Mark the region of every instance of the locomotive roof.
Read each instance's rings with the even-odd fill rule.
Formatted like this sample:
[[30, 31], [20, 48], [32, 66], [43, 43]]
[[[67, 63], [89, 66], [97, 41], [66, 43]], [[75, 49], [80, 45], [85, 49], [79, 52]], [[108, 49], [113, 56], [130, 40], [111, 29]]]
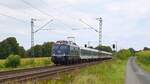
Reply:
[[81, 47], [80, 48], [80, 49], [89, 50], [90, 51], [99, 52], [99, 50], [89, 48]]
[[101, 51], [94, 49], [82, 47], [80, 47], [80, 49], [87, 50], [95, 52], [99, 52], [107, 54], [110, 54], [111, 56], [112, 53], [104, 51]]
[[57, 41], [56, 44], [64, 44], [77, 46], [77, 44], [71, 41], [59, 40], [61, 41]]
[[100, 51], [103, 53], [109, 54], [112, 55], [112, 53], [104, 51]]

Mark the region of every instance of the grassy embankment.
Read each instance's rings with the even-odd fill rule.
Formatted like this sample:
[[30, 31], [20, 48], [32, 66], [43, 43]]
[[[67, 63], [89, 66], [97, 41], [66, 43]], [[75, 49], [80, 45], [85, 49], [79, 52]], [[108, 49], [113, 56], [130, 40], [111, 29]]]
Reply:
[[26, 68], [37, 67], [50, 65], [54, 64], [50, 61], [52, 60], [48, 57], [42, 57], [38, 58], [33, 58], [35, 59], [31, 58], [22, 58], [21, 61], [20, 67], [19, 65], [17, 68], [6, 68], [5, 65], [5, 61], [7, 60], [0, 60], [0, 71], [13, 70]]
[[143, 51], [136, 53], [137, 58], [136, 63], [142, 68], [146, 71], [150, 72], [150, 51]]
[[105, 62], [95, 65], [80, 69], [78, 69], [68, 74], [61, 74], [56, 77], [56, 78], [48, 80], [42, 81], [41, 81], [37, 84], [123, 84], [125, 83], [125, 79], [126, 67], [128, 57], [130, 57], [132, 53], [128, 50], [126, 49], [122, 49], [124, 50], [121, 50], [116, 54], [113, 56], [113, 59], [106, 62]]
[[55, 78], [50, 80], [40, 81], [39, 84], [124, 84], [125, 78], [125, 74], [126, 62], [128, 61], [124, 60], [114, 59], [112, 60], [98, 64], [99, 65], [94, 65], [86, 68], [80, 69], [78, 69], [68, 74], [62, 74]]

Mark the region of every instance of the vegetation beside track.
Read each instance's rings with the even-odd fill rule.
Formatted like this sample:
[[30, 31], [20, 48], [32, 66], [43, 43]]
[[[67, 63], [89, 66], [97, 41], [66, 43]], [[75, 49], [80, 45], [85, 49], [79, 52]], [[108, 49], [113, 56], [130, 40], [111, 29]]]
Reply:
[[20, 65], [16, 68], [7, 67], [5, 66], [5, 62], [6, 60], [2, 59], [4, 60], [0, 60], [0, 71], [14, 70], [19, 69], [30, 68], [43, 66], [52, 65], [53, 63], [51, 61], [50, 57], [40, 57], [38, 58], [22, 58], [21, 61]]
[[91, 66], [86, 68], [80, 69], [78, 69], [68, 74], [64, 74], [55, 78], [50, 80], [40, 81], [39, 84], [111, 84], [109, 83], [114, 84], [124, 84], [125, 74], [126, 60], [112, 59], [114, 60], [110, 60], [106, 62], [100, 63], [101, 64]]
[[53, 79], [41, 81], [40, 80], [39, 84], [123, 84], [125, 83], [125, 79], [126, 67], [127, 59], [133, 54], [129, 51], [131, 50], [124, 49], [122, 51], [121, 49], [118, 53], [114, 54], [114, 55], [113, 59], [96, 65], [90, 66], [86, 68], [80, 69], [78, 69], [68, 74], [61, 74], [56, 77]]
[[148, 49], [147, 51], [143, 51], [136, 53], [137, 58], [136, 62], [140, 67], [146, 71], [150, 72], [150, 51]]

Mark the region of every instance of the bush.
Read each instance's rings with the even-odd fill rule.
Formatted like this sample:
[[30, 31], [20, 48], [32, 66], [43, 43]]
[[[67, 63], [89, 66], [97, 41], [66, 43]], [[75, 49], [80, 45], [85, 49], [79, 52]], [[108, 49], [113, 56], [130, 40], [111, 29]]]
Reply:
[[6, 60], [5, 65], [5, 67], [10, 67], [15, 68], [20, 65], [21, 60], [19, 55], [9, 55]]
[[137, 53], [136, 52], [137, 59], [141, 62], [145, 64], [150, 64], [150, 51], [142, 51]]
[[120, 59], [125, 60], [123, 59], [128, 59], [132, 54], [130, 50], [124, 49], [120, 50], [119, 52], [117, 52], [115, 56]]

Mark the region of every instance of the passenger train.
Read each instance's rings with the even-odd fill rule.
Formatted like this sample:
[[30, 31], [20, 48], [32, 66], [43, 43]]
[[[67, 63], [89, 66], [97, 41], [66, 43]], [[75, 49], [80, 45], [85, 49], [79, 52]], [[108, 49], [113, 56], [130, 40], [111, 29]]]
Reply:
[[71, 64], [78, 63], [87, 62], [99, 60], [104, 59], [111, 59], [112, 57], [112, 53], [103, 51], [101, 51], [94, 49], [83, 47], [79, 47], [76, 43], [69, 41], [57, 41], [57, 42], [53, 44], [52, 49], [52, 62], [54, 62], [54, 64]]

